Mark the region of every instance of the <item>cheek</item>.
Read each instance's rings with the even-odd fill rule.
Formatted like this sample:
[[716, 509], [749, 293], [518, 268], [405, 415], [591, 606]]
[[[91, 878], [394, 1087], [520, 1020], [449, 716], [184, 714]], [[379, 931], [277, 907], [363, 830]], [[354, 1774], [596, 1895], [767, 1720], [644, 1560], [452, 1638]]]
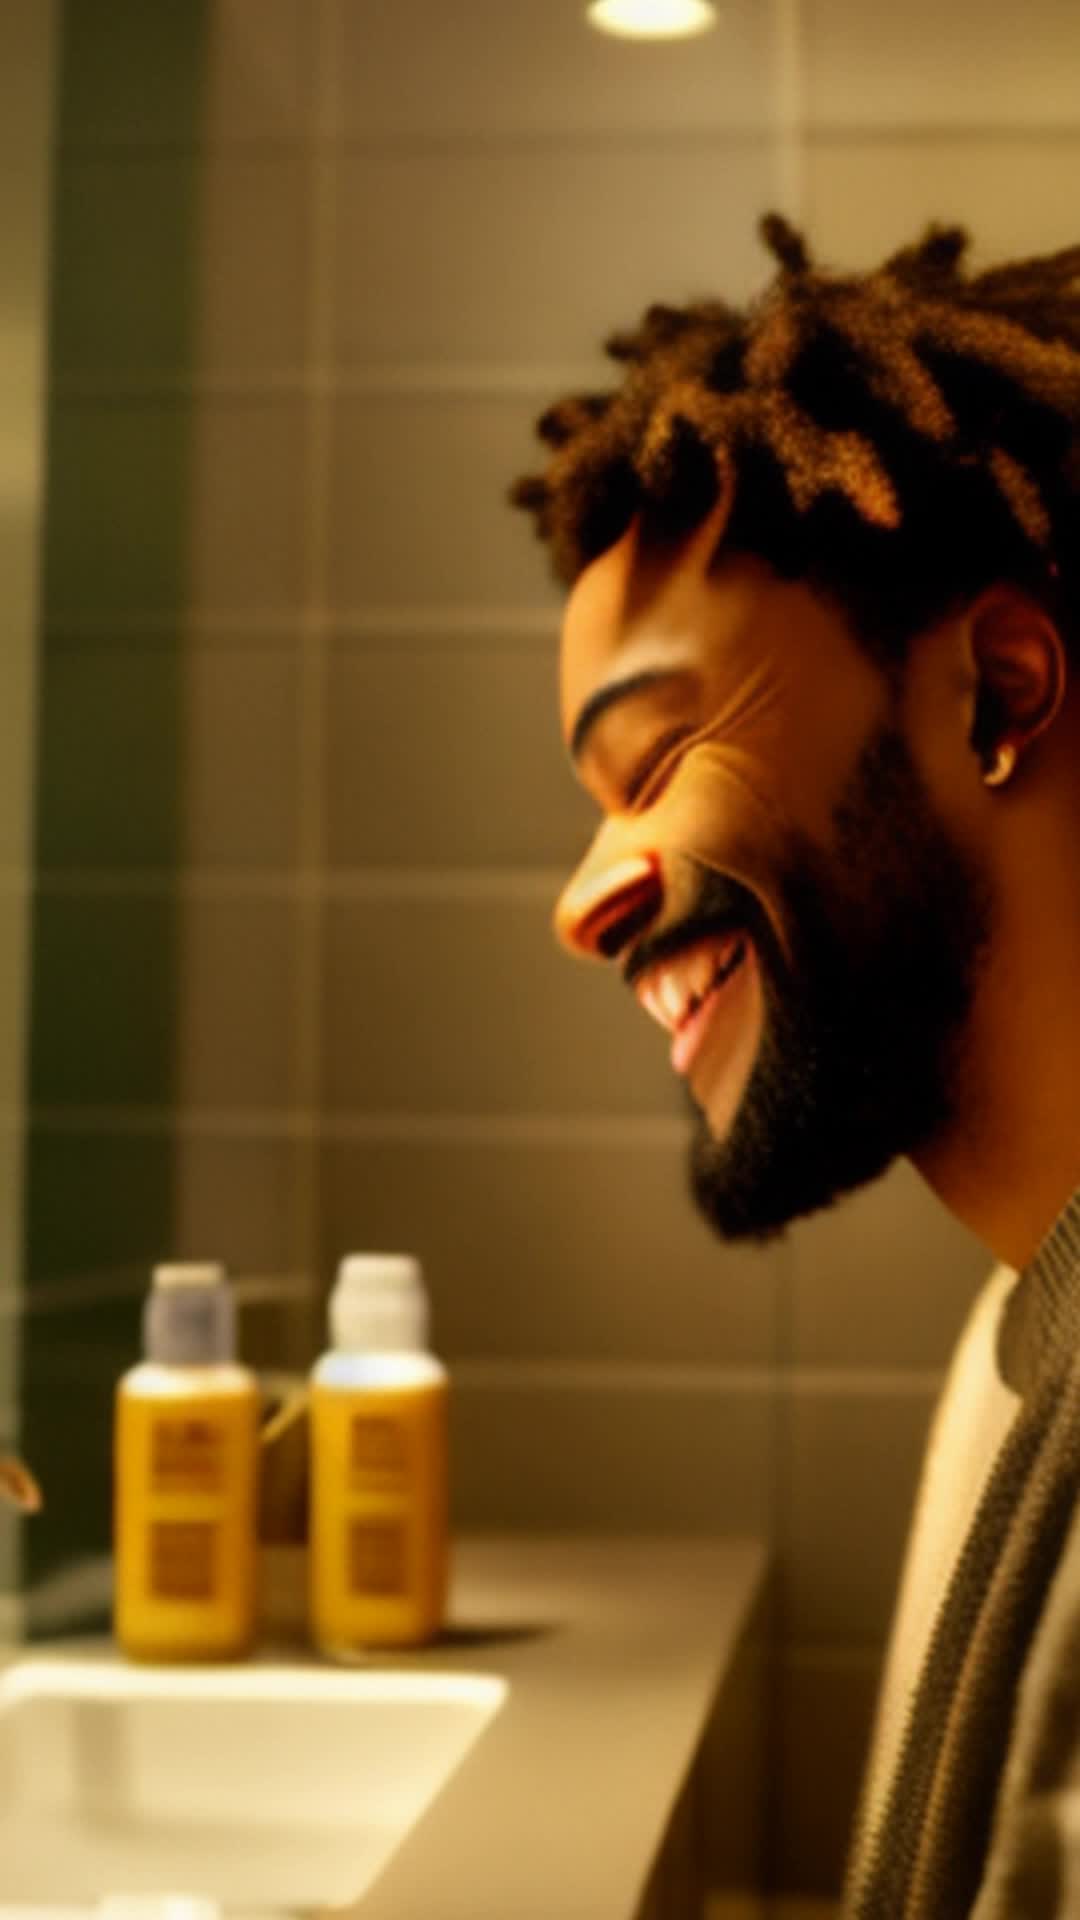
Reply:
[[832, 621], [823, 622], [819, 611], [805, 633], [776, 635], [765, 648], [756, 636], [747, 660], [738, 657], [723, 690], [714, 681], [706, 691], [712, 714], [700, 737], [701, 749], [711, 756], [717, 773], [753, 796], [761, 816], [777, 831], [827, 846], [832, 836], [834, 807], [865, 745], [888, 720], [891, 698], [885, 678]]
[[961, 689], [944, 686], [938, 674], [912, 672], [908, 677], [897, 726], [925, 792], [929, 808], [958, 843], [973, 849], [983, 842], [987, 799], [979, 761], [971, 745], [969, 705]]
[[744, 675], [684, 755], [666, 798], [680, 813], [678, 831], [695, 839], [697, 851], [713, 865], [733, 860], [765, 877], [793, 839], [828, 849], [834, 839], [836, 806], [864, 748], [888, 719], [887, 689], [880, 675], [865, 665], [831, 674], [810, 659], [787, 660], [782, 671], [775, 659]]
[[[738, 750], [705, 743], [690, 752], [663, 793], [640, 822], [671, 874], [679, 871], [681, 861], [687, 863], [689, 872], [703, 867], [734, 880], [754, 896], [784, 950], [788, 947], [776, 897], [777, 877], [783, 869], [791, 831], [758, 768]], [[670, 918], [680, 917], [676, 907]]]

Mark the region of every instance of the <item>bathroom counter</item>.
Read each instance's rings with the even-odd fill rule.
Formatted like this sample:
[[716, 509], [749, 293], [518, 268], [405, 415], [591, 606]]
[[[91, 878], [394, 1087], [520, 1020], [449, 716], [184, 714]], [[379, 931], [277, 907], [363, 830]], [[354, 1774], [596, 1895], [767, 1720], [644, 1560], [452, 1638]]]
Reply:
[[449, 1637], [407, 1661], [502, 1676], [509, 1685], [505, 1703], [353, 1913], [360, 1920], [587, 1920], [635, 1920], [718, 1691], [748, 1634], [764, 1587], [767, 1559], [763, 1546], [750, 1540], [504, 1535], [457, 1541]]
[[[383, 1747], [386, 1722], [351, 1721], [362, 1729], [347, 1754], [330, 1755], [332, 1781], [320, 1806], [336, 1805], [333, 1825], [310, 1829], [323, 1882], [349, 1888], [355, 1815], [348, 1780], [356, 1778], [356, 1901], [334, 1906], [335, 1920], [678, 1920], [701, 1911], [692, 1891], [700, 1884], [727, 1890], [755, 1883], [760, 1803], [761, 1654], [767, 1557], [763, 1546], [747, 1540], [492, 1534], [455, 1540], [447, 1631], [432, 1646], [393, 1655], [379, 1651], [350, 1672], [477, 1676], [501, 1681], [501, 1705], [379, 1870], [372, 1857], [364, 1771], [394, 1818], [402, 1756]], [[191, 1670], [130, 1668], [109, 1640], [68, 1637], [0, 1656], [0, 1667], [44, 1668], [46, 1689], [69, 1674], [78, 1701], [82, 1672], [93, 1699], [104, 1677], [123, 1699], [139, 1673], [165, 1680], [189, 1711], [219, 1706], [190, 1747], [176, 1735], [179, 1721], [157, 1749], [140, 1722], [147, 1807], [186, 1791], [172, 1777], [188, 1752], [201, 1783], [209, 1761], [202, 1759], [207, 1723], [217, 1727], [225, 1771], [206, 1848], [225, 1847], [213, 1890], [232, 1909], [252, 1898], [228, 1890], [233, 1867], [256, 1856], [279, 1859], [255, 1904], [296, 1910], [279, 1844], [293, 1804], [303, 1805], [329, 1749], [298, 1760], [296, 1711], [265, 1723], [296, 1730], [283, 1736], [302, 1775], [278, 1768], [259, 1780], [259, 1758], [232, 1743], [250, 1723], [232, 1708], [249, 1680], [286, 1702], [314, 1682], [315, 1696], [347, 1671], [327, 1666], [294, 1636], [303, 1584], [303, 1552], [287, 1548], [277, 1595], [282, 1639], [264, 1644], [250, 1664]], [[129, 1751], [109, 1720], [71, 1719], [71, 1762], [60, 1758], [66, 1723], [46, 1713], [40, 1750], [27, 1746], [19, 1763], [30, 1785], [59, 1766], [57, 1808], [74, 1792], [74, 1892], [124, 1884], [109, 1850], [120, 1844], [143, 1803], [133, 1794]], [[24, 1822], [42, 1812], [32, 1793], [16, 1825], [32, 1880], [43, 1856]], [[230, 1767], [256, 1798], [236, 1816]], [[46, 1813], [57, 1836], [64, 1817], [46, 1796]], [[167, 1821], [153, 1845], [170, 1845]], [[330, 1920], [300, 1902], [309, 1920]]]

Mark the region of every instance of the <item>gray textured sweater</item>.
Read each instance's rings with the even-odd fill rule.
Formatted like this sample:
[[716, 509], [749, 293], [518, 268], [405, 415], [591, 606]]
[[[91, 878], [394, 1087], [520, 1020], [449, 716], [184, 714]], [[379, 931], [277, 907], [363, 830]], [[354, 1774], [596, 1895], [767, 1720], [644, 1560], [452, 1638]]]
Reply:
[[1023, 1402], [995, 1462], [946, 1590], [917, 1686], [880, 1827], [845, 1910], [852, 1920], [1048, 1920], [1080, 1911], [1080, 1890], [1071, 1894], [1071, 1812], [1080, 1806], [1080, 1472], [1080, 1191], [1069, 1203], [1010, 1296], [999, 1334], [998, 1363]]

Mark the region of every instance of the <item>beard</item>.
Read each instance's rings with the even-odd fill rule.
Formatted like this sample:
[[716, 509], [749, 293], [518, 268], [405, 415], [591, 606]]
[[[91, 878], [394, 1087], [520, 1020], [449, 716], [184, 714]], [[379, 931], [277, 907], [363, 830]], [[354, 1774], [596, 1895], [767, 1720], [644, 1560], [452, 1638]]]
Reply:
[[721, 1238], [731, 1241], [763, 1241], [879, 1176], [895, 1158], [930, 1144], [953, 1121], [962, 1068], [962, 1044], [991, 920], [989, 886], [940, 821], [900, 734], [888, 726], [875, 735], [862, 754], [834, 815], [836, 838], [830, 853], [797, 839], [777, 891], [791, 958], [785, 958], [759, 905], [747, 890], [717, 873], [706, 876], [693, 916], [694, 930], [739, 916], [756, 942], [764, 989], [765, 1017], [759, 1052], [735, 1119], [721, 1141], [698, 1110], [690, 1157], [690, 1188], [698, 1208]]

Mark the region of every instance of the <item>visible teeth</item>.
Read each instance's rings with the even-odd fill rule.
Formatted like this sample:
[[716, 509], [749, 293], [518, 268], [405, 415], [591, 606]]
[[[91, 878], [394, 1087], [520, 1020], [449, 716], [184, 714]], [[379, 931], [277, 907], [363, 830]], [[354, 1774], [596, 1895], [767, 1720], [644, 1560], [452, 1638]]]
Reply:
[[659, 1002], [665, 1016], [673, 1026], [681, 1019], [685, 1007], [687, 994], [685, 985], [678, 979], [673, 971], [665, 971], [658, 982], [656, 990]]
[[741, 948], [743, 936], [734, 934], [720, 941], [706, 943], [651, 970], [637, 985], [638, 998], [647, 1012], [669, 1031], [675, 1030], [702, 1001], [716, 982], [727, 976]]
[[692, 999], [701, 1000], [709, 990], [716, 976], [718, 965], [718, 956], [715, 951], [701, 950], [689, 957], [683, 971], [683, 982]]
[[649, 1014], [666, 1030], [670, 1030], [672, 1024], [660, 1000], [656, 981], [647, 981], [640, 986], [638, 990], [641, 1003]]

